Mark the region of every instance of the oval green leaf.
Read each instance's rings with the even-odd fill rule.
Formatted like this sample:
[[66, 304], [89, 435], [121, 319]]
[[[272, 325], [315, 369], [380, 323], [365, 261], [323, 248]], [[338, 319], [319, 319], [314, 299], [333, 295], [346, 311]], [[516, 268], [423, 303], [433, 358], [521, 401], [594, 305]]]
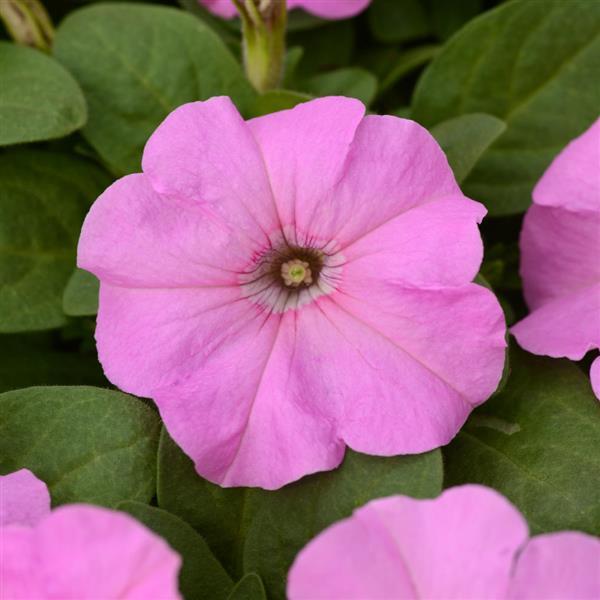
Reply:
[[236, 585], [229, 596], [228, 600], [267, 600], [266, 593], [262, 581], [258, 575], [254, 573], [247, 573]]
[[72, 316], [91, 316], [97, 314], [98, 308], [99, 282], [97, 278], [92, 274], [86, 271], [79, 269], [75, 269], [68, 282], [63, 295], [63, 309], [66, 314]]

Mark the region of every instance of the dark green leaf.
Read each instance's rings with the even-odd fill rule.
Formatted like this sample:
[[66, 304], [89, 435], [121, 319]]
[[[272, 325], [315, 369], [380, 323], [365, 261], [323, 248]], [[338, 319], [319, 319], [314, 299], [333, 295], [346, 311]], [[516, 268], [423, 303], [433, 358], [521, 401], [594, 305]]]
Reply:
[[357, 98], [367, 106], [371, 103], [375, 95], [377, 88], [377, 79], [372, 74], [365, 70], [360, 68], [343, 68], [333, 71], [317, 75], [311, 78], [304, 83], [303, 88], [308, 92], [316, 96], [339, 95]]
[[465, 181], [466, 194], [486, 202], [491, 214], [497, 215], [521, 212], [529, 206], [533, 187], [550, 162], [570, 140], [582, 133], [597, 117], [600, 104], [600, 86], [597, 81], [600, 50], [600, 2], [585, 0], [538, 0], [508, 2], [470, 22], [454, 36], [431, 64], [418, 84], [414, 97], [413, 112], [415, 119], [429, 127], [461, 114], [482, 112], [494, 115], [506, 122], [507, 130], [491, 146]]
[[189, 525], [176, 516], [164, 510], [137, 502], [128, 501], [119, 504], [118, 508], [130, 514], [168, 542], [168, 544], [182, 557], [182, 566], [179, 576], [180, 590], [186, 600], [227, 600], [233, 587], [232, 581], [200, 535]]
[[0, 145], [4, 145], [52, 139], [65, 136], [84, 125], [87, 117], [86, 103], [82, 92], [77, 83], [70, 74], [61, 64], [39, 51], [6, 42], [0, 41], [0, 71], [2, 78], [0, 89]]
[[194, 16], [172, 8], [139, 4], [100, 4], [75, 11], [65, 19], [58, 30], [54, 49], [56, 57], [67, 66], [79, 81], [88, 102], [89, 120], [82, 133], [100, 155], [118, 174], [139, 171], [142, 149], [148, 137], [169, 112], [181, 104], [220, 95], [229, 95], [243, 111], [254, 95], [240, 67], [218, 36]]
[[74, 268], [76, 247], [82, 220], [91, 203], [110, 181], [104, 172], [87, 160], [70, 155], [34, 150], [16, 150], [0, 155], [0, 274], [0, 332], [4, 333], [47, 329], [61, 326], [67, 321], [62, 310], [63, 290]]
[[99, 281], [94, 275], [86, 271], [79, 269], [75, 269], [68, 282], [63, 295], [63, 309], [65, 314], [73, 316], [83, 316], [96, 315], [98, 308]]
[[440, 46], [430, 44], [428, 45], [423, 45], [412, 48], [403, 52], [397, 60], [392, 68], [383, 79], [379, 91], [382, 93], [390, 88], [394, 85], [406, 75], [428, 63], [440, 51]]
[[150, 501], [155, 490], [156, 455], [160, 423], [158, 415], [141, 401], [121, 393], [92, 387], [35, 387], [7, 392], [0, 395], [0, 472], [4, 474], [26, 467], [48, 484], [54, 505], [75, 502], [84, 502], [112, 506], [124, 500]]
[[287, 90], [272, 90], [257, 96], [250, 112], [253, 117], [261, 116], [275, 112], [292, 108], [298, 104], [312, 99], [312, 96], [304, 93]]
[[535, 533], [567, 529], [583, 530], [596, 535], [600, 534], [600, 508], [597, 485], [600, 478], [600, 407], [591, 390], [589, 379], [570, 361], [536, 357], [513, 347], [511, 351], [511, 374], [504, 390], [475, 411], [463, 429], [451, 444], [444, 449], [446, 486], [475, 482], [493, 487], [508, 497], [524, 514]]
[[403, 42], [426, 36], [431, 33], [431, 26], [422, 2], [418, 0], [373, 0], [368, 12], [369, 24], [373, 35], [380, 41], [387, 43], [394, 43]]
[[432, 24], [433, 30], [438, 37], [442, 39], [448, 38], [464, 24], [481, 12], [483, 7], [483, 0], [461, 0], [458, 2], [450, 2], [447, 0], [426, 0]]
[[439, 124], [432, 128], [431, 132], [445, 152], [451, 167], [458, 182], [461, 183], [473, 169], [479, 159], [485, 151], [506, 129], [506, 124], [501, 120], [491, 115], [480, 113], [462, 115]]
[[283, 598], [287, 572], [298, 551], [311, 539], [330, 524], [351, 514], [354, 509], [375, 498], [396, 494], [404, 494], [416, 497], [431, 497], [440, 493], [442, 474], [441, 452], [437, 451], [421, 455], [384, 458], [358, 454], [348, 450], [343, 465], [336, 470], [307, 477], [276, 492], [256, 491], [252, 518], [248, 527], [244, 551], [244, 570], [258, 573], [262, 577], [270, 598]]
[[254, 573], [249, 573], [242, 578], [236, 585], [229, 597], [228, 600], [267, 600], [266, 593], [262, 581], [258, 575]]
[[184, 454], [163, 429], [160, 440], [158, 458], [158, 474], [157, 489], [159, 506], [177, 515], [189, 523], [201, 533], [217, 556], [232, 573], [238, 571], [241, 539], [242, 522], [245, 518], [246, 496], [251, 494], [253, 490], [239, 489], [225, 489], [211, 483], [200, 477], [196, 472], [192, 461]]

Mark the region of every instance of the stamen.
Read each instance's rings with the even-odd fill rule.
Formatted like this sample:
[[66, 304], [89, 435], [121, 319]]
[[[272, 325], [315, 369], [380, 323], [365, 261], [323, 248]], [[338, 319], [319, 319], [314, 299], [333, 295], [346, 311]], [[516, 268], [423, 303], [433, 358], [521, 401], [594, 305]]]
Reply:
[[294, 259], [286, 262], [281, 265], [281, 276], [286, 286], [291, 287], [299, 287], [301, 284], [308, 285], [312, 284], [312, 273], [308, 262], [298, 259]]

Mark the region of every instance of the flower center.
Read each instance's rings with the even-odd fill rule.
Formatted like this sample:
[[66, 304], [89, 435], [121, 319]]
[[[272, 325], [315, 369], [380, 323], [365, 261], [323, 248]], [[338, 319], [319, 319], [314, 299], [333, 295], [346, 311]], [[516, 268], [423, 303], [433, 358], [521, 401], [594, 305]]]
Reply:
[[309, 286], [312, 282], [312, 274], [309, 263], [306, 261], [295, 259], [285, 262], [281, 266], [281, 276], [285, 285], [291, 287], [297, 287], [303, 283]]

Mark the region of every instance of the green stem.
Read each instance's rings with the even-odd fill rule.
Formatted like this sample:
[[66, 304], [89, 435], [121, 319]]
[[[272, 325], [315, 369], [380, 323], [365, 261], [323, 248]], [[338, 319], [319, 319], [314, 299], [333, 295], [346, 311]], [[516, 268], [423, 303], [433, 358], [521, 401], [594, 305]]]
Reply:
[[0, 18], [5, 24], [7, 31], [17, 43], [49, 52], [54, 36], [54, 28], [47, 12], [40, 0], [0, 0]]
[[285, 36], [287, 15], [285, 0], [248, 0], [242, 5], [241, 0], [234, 0], [242, 19], [244, 64], [247, 76], [250, 81], [260, 93], [278, 87], [282, 80], [285, 51]]

